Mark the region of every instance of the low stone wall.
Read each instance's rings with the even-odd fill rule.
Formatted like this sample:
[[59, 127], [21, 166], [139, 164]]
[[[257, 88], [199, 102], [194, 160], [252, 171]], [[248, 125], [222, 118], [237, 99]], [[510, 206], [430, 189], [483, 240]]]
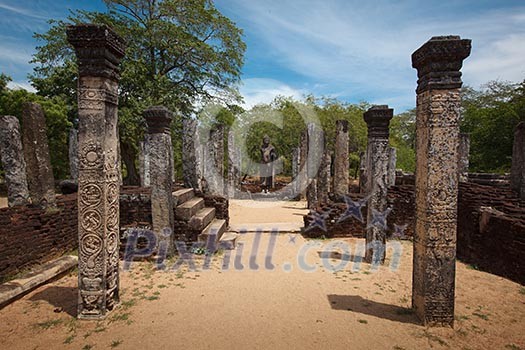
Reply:
[[209, 195], [205, 195], [204, 198], [206, 207], [212, 207], [216, 209], [215, 217], [218, 219], [226, 220], [226, 224], [229, 225], [229, 202], [227, 198], [219, 196]]

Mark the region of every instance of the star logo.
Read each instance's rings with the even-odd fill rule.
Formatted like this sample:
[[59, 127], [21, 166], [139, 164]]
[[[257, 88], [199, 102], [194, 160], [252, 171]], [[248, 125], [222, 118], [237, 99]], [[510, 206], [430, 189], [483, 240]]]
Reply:
[[394, 232], [392, 235], [393, 238], [402, 239], [406, 237], [405, 232], [409, 224], [401, 225], [394, 224]]
[[347, 207], [346, 211], [343, 214], [338, 220], [338, 224], [339, 223], [346, 220], [351, 217], [356, 219], [363, 223], [364, 220], [361, 209], [368, 203], [369, 196], [357, 201], [353, 201], [349, 196], [345, 195], [344, 200]]
[[297, 235], [288, 234], [288, 243], [291, 244], [295, 245], [296, 243], [296, 241]]
[[372, 217], [371, 222], [367, 225], [367, 229], [370, 228], [375, 227], [384, 231], [388, 230], [387, 229], [387, 218], [389, 214], [392, 210], [392, 208], [388, 208], [383, 212], [381, 212], [375, 209], [372, 209]]
[[307, 229], [305, 230], [307, 231], [311, 230], [317, 227], [324, 231], [325, 232], [327, 232], [326, 220], [327, 220], [331, 211], [320, 213], [316, 211], [310, 211], [309, 222], [310, 220], [309, 225]]

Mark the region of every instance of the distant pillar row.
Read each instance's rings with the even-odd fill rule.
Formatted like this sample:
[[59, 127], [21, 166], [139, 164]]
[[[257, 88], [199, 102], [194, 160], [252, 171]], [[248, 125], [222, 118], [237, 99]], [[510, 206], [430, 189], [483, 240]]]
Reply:
[[106, 26], [88, 25], [79, 25], [67, 27], [67, 39], [75, 49], [79, 69], [78, 98], [79, 128], [78, 132], [79, 154], [78, 220], [79, 240], [79, 249], [78, 284], [79, 288], [78, 317], [82, 319], [102, 319], [119, 303], [119, 166], [117, 126], [119, 63], [124, 55], [124, 41]]
[[417, 315], [425, 325], [453, 325], [454, 317], [457, 212], [458, 176], [459, 119], [461, 106], [460, 89], [462, 84], [460, 71], [464, 59], [470, 55], [471, 40], [462, 40], [459, 36], [434, 37], [412, 54], [412, 65], [418, 72], [416, 129], [417, 135], [416, 160], [416, 210], [414, 244], [412, 305]]

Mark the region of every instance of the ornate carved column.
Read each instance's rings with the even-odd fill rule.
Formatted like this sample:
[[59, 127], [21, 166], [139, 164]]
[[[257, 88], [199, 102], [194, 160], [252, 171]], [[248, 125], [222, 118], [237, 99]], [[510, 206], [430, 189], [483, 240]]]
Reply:
[[79, 319], [102, 319], [119, 301], [119, 181], [117, 120], [119, 63], [124, 54], [124, 42], [108, 27], [88, 24], [68, 27], [67, 34], [68, 40], [75, 49], [79, 70], [78, 95], [79, 130], [78, 129], [79, 153], [78, 225], [79, 231], [79, 294], [78, 315]]
[[388, 187], [393, 186], [395, 185], [396, 175], [397, 154], [397, 150], [393, 147], [389, 147], [389, 154], [388, 175]]
[[349, 144], [348, 125], [348, 121], [344, 120], [338, 120], [336, 123], [336, 134], [334, 168], [334, 194], [337, 196], [342, 196], [348, 193], [349, 189]]
[[29, 194], [26, 175], [26, 164], [21, 140], [20, 125], [19, 120], [13, 116], [0, 116], [0, 157], [5, 173], [5, 179], [7, 187], [8, 203], [9, 207], [29, 204]]
[[462, 61], [470, 55], [471, 41], [462, 39], [458, 36], [443, 36], [433, 38], [412, 54], [412, 65], [418, 72], [416, 130], [417, 134], [416, 157], [416, 217], [414, 241], [413, 286], [412, 305], [418, 316], [425, 325], [453, 325], [454, 314], [457, 212], [458, 178], [458, 159], [459, 129], [461, 73]]
[[78, 181], [78, 166], [79, 161], [78, 156], [78, 130], [72, 127], [69, 132], [69, 139], [68, 152], [69, 158], [70, 176], [71, 180]]
[[[371, 107], [368, 111], [364, 113], [364, 119], [368, 126], [367, 163], [367, 193], [369, 197], [367, 207], [367, 217], [366, 248], [365, 261], [370, 263], [374, 259], [383, 263], [385, 258], [387, 201], [388, 183], [389, 185], [388, 173], [390, 153], [389, 140], [389, 123], [393, 116], [393, 109], [389, 108], [385, 105]], [[384, 217], [385, 225], [381, 220], [375, 221], [380, 218], [379, 214]]]
[[155, 106], [144, 111], [144, 115], [148, 128], [147, 132], [149, 137], [149, 156], [150, 164], [151, 198], [152, 216], [153, 230], [157, 238], [158, 246], [162, 240], [168, 239], [167, 246], [167, 254], [171, 255], [174, 247], [173, 240], [174, 217], [173, 208], [172, 183], [173, 171], [173, 163], [171, 159], [171, 136], [170, 127], [173, 117], [172, 113], [166, 108], [161, 106]]

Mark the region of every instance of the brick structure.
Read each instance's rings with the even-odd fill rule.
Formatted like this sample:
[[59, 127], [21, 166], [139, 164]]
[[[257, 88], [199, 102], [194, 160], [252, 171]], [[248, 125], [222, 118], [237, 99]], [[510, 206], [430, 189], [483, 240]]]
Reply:
[[29, 202], [29, 194], [26, 173], [26, 167], [20, 133], [20, 124], [17, 118], [13, 116], [0, 116], [0, 157], [5, 173], [5, 179], [7, 187], [8, 204], [10, 207], [24, 205]]
[[336, 123], [335, 156], [334, 159], [334, 177], [333, 182], [334, 184], [333, 193], [338, 196], [342, 196], [349, 192], [349, 144], [348, 121], [344, 120], [337, 120]]
[[119, 63], [124, 55], [124, 42], [108, 26], [102, 26], [85, 24], [66, 28], [68, 40], [75, 50], [78, 61], [79, 73], [78, 94], [79, 132], [79, 184], [78, 195], [79, 275], [79, 294], [78, 315], [79, 319], [101, 319], [119, 303], [119, 166], [117, 126]]
[[151, 166], [150, 169], [151, 193], [152, 215], [153, 230], [157, 238], [157, 247], [159, 250], [161, 244], [167, 244], [167, 254], [172, 255], [174, 246], [173, 241], [173, 233], [174, 221], [172, 187], [173, 183], [173, 162], [171, 158], [171, 136], [170, 127], [173, 117], [172, 113], [166, 108], [162, 106], [157, 106], [146, 109], [143, 114], [148, 127], [147, 132], [149, 136], [149, 158]]
[[44, 208], [49, 207], [54, 207], [56, 199], [54, 187], [54, 178], [50, 160], [47, 136], [47, 130], [44, 113], [42, 108], [39, 104], [31, 102], [25, 102], [22, 108], [22, 141], [24, 145], [24, 156], [26, 163], [26, 172], [29, 191], [32, 203]]
[[511, 174], [510, 183], [513, 190], [517, 192], [522, 200], [525, 200], [525, 122], [520, 122], [515, 129], [514, 138], [512, 160]]
[[417, 315], [425, 325], [453, 325], [454, 319], [455, 270], [456, 250], [458, 179], [458, 163], [459, 129], [461, 73], [462, 61], [469, 56], [471, 48], [471, 40], [461, 40], [458, 36], [444, 36], [433, 38], [412, 54], [412, 65], [418, 72], [416, 129], [417, 135], [416, 158], [416, 228], [414, 240], [413, 285], [412, 305]]
[[384, 215], [387, 210], [387, 194], [389, 182], [389, 173], [388, 175], [390, 153], [389, 140], [389, 123], [393, 116], [393, 110], [384, 105], [382, 106], [374, 106], [364, 113], [364, 119], [368, 126], [367, 163], [367, 190], [366, 192], [369, 197], [367, 207], [367, 221], [369, 224], [367, 228], [366, 241], [367, 246], [364, 260], [369, 263], [373, 260], [383, 263], [386, 255], [386, 229], [379, 223], [375, 225], [375, 219], [380, 215]]

